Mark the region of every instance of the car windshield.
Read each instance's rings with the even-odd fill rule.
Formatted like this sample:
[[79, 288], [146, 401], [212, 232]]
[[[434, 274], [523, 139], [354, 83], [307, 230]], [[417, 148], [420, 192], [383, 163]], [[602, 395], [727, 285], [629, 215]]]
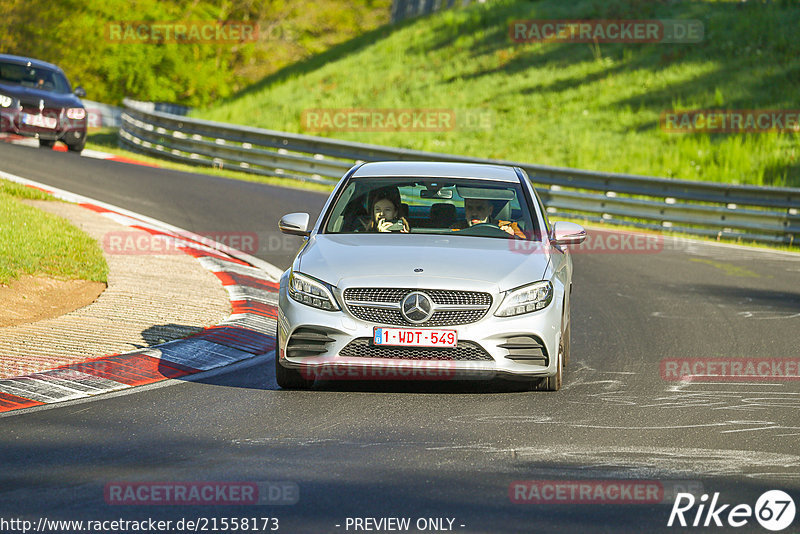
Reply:
[[0, 62], [0, 82], [57, 93], [70, 93], [71, 89], [69, 84], [65, 77], [59, 72], [48, 68], [28, 66], [16, 63], [4, 62]]
[[323, 232], [336, 234], [369, 232], [416, 233], [472, 236], [508, 239], [540, 240], [541, 235], [536, 224], [537, 219], [531, 216], [531, 208], [520, 184], [486, 180], [447, 178], [414, 178], [361, 177], [350, 179], [329, 209]]

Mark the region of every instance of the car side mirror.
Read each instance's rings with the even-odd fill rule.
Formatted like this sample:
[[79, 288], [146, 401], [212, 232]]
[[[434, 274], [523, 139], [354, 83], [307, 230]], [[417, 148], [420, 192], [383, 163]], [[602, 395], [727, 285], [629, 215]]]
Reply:
[[551, 243], [558, 245], [576, 245], [582, 243], [586, 238], [587, 234], [585, 229], [580, 225], [574, 223], [563, 221], [558, 221], [553, 224], [550, 237]]
[[281, 232], [285, 234], [294, 235], [305, 237], [309, 236], [308, 226], [310, 217], [308, 213], [290, 213], [281, 218], [278, 225]]
[[74, 91], [74, 95], [80, 98], [85, 98], [86, 96], [86, 92], [84, 88], [80, 86], [77, 86]]

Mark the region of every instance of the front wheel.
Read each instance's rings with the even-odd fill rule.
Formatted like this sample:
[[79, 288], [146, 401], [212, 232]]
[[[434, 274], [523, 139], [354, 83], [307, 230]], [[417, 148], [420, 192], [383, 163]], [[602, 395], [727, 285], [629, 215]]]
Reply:
[[307, 379], [303, 377], [302, 373], [297, 370], [284, 367], [279, 363], [279, 359], [276, 353], [275, 362], [275, 371], [276, 381], [279, 386], [284, 389], [308, 389], [313, 385], [314, 381], [313, 379]]
[[562, 336], [562, 340], [560, 344], [557, 357], [556, 372], [554, 375], [541, 379], [538, 390], [546, 391], [557, 391], [561, 388], [563, 380], [564, 358], [564, 347], [563, 334]]
[[67, 148], [70, 152], [74, 152], [80, 154], [84, 148], [86, 143], [85, 138], [75, 144], [71, 144], [67, 143], [66, 142]]

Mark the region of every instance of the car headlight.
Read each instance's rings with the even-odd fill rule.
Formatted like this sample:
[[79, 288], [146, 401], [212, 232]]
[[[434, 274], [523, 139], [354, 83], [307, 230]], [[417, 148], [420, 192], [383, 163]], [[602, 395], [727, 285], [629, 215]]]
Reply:
[[333, 294], [329, 285], [305, 275], [293, 272], [290, 276], [288, 287], [288, 293], [290, 297], [298, 302], [323, 310], [334, 311], [340, 309]]
[[551, 281], [541, 281], [512, 290], [506, 292], [503, 300], [495, 315], [501, 317], [509, 317], [540, 310], [548, 306], [552, 300], [553, 296], [553, 287]]
[[13, 99], [11, 97], [4, 95], [0, 94], [0, 107], [6, 108], [10, 107], [13, 103]]
[[66, 114], [69, 119], [76, 120], [80, 120], [86, 118], [86, 110], [83, 108], [67, 108]]

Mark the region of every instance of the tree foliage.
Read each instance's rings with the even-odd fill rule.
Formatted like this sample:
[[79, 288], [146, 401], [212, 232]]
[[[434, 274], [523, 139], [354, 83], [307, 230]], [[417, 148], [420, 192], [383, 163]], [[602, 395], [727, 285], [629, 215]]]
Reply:
[[[218, 2], [207, 0], [106, 0], [102, 2], [86, 2], [82, 0], [2, 0], [0, 10], [0, 51], [50, 61], [63, 68], [74, 85], [83, 85], [90, 99], [116, 104], [125, 96], [143, 100], [174, 102], [192, 106], [204, 106], [226, 97], [286, 65], [302, 59], [389, 21], [390, 0], [268, 0], [225, 0]], [[108, 24], [147, 21], [154, 23], [175, 23], [200, 21], [243, 22], [258, 24], [258, 39], [254, 41], [217, 43], [133, 43], [110, 38]]]

